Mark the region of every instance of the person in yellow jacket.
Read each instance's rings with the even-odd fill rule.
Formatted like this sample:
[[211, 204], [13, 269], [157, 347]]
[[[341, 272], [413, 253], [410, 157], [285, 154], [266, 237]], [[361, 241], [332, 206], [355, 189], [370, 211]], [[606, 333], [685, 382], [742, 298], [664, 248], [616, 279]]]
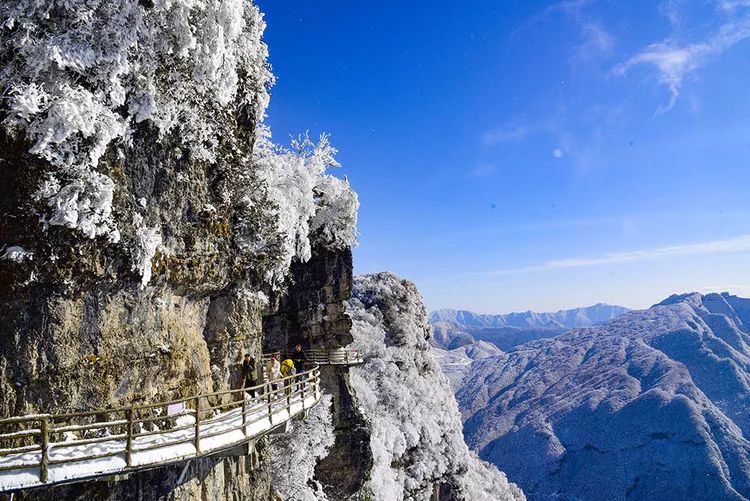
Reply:
[[284, 379], [284, 383], [285, 389], [287, 394], [290, 394], [292, 385], [296, 371], [294, 361], [291, 359], [286, 359], [281, 362], [281, 366], [280, 368], [281, 374]]

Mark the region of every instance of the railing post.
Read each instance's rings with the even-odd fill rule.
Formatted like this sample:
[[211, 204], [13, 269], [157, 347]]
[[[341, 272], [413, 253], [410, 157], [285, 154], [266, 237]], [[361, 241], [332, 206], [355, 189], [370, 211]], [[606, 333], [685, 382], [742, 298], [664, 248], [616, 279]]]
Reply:
[[132, 464], [132, 445], [133, 439], [134, 417], [134, 410], [131, 406], [127, 411], [127, 437], [125, 453], [126, 459], [126, 466], [131, 468]]
[[196, 455], [200, 455], [201, 450], [200, 447], [200, 420], [201, 422], [200, 413], [200, 394], [195, 399], [195, 415], [194, 446], [196, 450]]
[[40, 475], [40, 482], [46, 483], [48, 479], [49, 450], [49, 428], [48, 417], [45, 416], [40, 419], [41, 445]]
[[348, 366], [349, 364], [349, 351], [345, 349], [344, 354], [345, 352], [345, 362]]
[[303, 373], [302, 378], [300, 384], [303, 412], [305, 409], [305, 384], [307, 381], [309, 373]]
[[247, 406], [246, 393], [242, 391], [242, 427], [243, 433], [246, 438], [248, 434], [247, 431]]
[[288, 415], [291, 416], [291, 398], [292, 390], [293, 386], [292, 379], [288, 379], [284, 382], [289, 384], [285, 384], [285, 392], [286, 396], [287, 404], [286, 406]]
[[267, 396], [268, 410], [268, 414], [269, 424], [271, 425], [273, 424], [272, 419], [272, 397], [271, 393], [273, 384], [269, 382], [267, 382]]

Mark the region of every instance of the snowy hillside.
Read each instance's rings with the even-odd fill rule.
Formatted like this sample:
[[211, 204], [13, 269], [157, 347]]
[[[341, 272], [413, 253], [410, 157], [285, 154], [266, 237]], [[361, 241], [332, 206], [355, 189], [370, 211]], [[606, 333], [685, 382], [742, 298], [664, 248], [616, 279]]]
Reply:
[[430, 328], [421, 296], [413, 284], [388, 273], [356, 277], [349, 312], [352, 318], [355, 346], [363, 352], [366, 363], [351, 370], [351, 383], [361, 407], [370, 422], [373, 465], [367, 486], [375, 499], [397, 501], [403, 499], [430, 500], [436, 486], [440, 488], [441, 498], [471, 501], [523, 499], [523, 494], [496, 469], [482, 462], [468, 450], [461, 432], [461, 419], [452, 391], [431, 354], [429, 344]]
[[433, 334], [430, 342], [433, 346], [448, 350], [456, 349], [470, 344], [475, 342], [475, 338], [469, 333], [467, 329], [450, 322], [438, 321], [440, 322], [432, 322]]
[[501, 355], [503, 352], [493, 344], [483, 341], [476, 341], [476, 342], [450, 350], [433, 347], [432, 350], [433, 355], [439, 364], [443, 372], [448, 378], [453, 389], [456, 390], [460, 387], [466, 377], [471, 371], [471, 364], [476, 360], [481, 360], [493, 356]]
[[494, 463], [524, 490], [529, 499], [750, 499], [750, 412], [750, 300], [723, 294], [674, 296], [649, 310], [628, 313], [598, 327], [572, 330], [557, 337], [528, 343], [516, 350], [472, 364], [472, 372], [457, 394], [463, 413], [467, 442], [482, 458]]

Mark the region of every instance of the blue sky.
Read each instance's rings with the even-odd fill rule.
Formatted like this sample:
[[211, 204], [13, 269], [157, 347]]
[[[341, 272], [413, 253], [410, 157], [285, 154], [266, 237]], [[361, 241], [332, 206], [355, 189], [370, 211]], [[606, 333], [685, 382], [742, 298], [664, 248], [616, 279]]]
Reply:
[[360, 245], [355, 251], [355, 273], [390, 270], [417, 283], [430, 308], [455, 307], [484, 312], [556, 309], [605, 302], [644, 308], [674, 292], [726, 290], [750, 297], [750, 0], [664, 1], [569, 1], [379, 2], [263, 0], [271, 62], [277, 79], [267, 117], [278, 143], [299, 132], [330, 133], [343, 169], [360, 197]]

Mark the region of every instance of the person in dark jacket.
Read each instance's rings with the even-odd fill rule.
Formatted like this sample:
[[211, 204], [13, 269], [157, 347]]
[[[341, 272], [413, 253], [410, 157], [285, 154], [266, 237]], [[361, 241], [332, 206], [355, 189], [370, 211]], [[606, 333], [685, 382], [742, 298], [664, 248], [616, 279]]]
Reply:
[[245, 354], [242, 365], [242, 373], [243, 387], [248, 388], [247, 393], [252, 397], [256, 397], [256, 390], [253, 388], [258, 385], [258, 373], [256, 361], [250, 354]]
[[297, 374], [296, 381], [301, 383], [301, 387], [304, 387], [304, 380], [306, 376], [303, 374], [306, 369], [307, 357], [305, 353], [302, 349], [302, 347], [299, 343], [295, 345], [291, 358], [294, 362], [296, 374]]

